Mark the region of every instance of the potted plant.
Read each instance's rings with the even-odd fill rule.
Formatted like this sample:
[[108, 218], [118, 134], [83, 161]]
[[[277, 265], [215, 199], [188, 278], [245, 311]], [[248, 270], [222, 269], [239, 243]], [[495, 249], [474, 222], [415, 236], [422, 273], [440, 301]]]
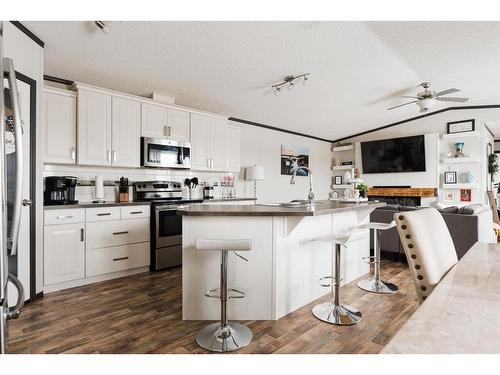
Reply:
[[364, 183], [358, 183], [356, 187], [360, 193], [360, 197], [365, 198], [367, 197], [368, 190], [369, 188], [367, 187], [369, 186]]
[[497, 156], [495, 153], [490, 153], [488, 159], [488, 173], [490, 174], [491, 178], [491, 182], [494, 182], [494, 176], [498, 171], [499, 167], [498, 163]]

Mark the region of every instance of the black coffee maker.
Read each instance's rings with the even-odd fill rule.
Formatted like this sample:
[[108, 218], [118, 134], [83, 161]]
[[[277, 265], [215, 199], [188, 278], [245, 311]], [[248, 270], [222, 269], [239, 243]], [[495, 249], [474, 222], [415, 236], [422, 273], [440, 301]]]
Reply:
[[50, 176], [45, 178], [44, 205], [70, 205], [79, 203], [75, 199], [75, 190], [77, 182], [77, 178], [69, 176]]

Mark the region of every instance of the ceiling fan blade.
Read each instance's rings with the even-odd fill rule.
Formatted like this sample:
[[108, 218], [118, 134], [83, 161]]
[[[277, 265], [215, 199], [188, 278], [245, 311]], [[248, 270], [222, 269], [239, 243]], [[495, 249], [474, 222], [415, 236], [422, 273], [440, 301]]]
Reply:
[[410, 104], [418, 102], [418, 100], [415, 100], [413, 101], [399, 105], [392, 107], [391, 107], [386, 110], [391, 110], [396, 108]]
[[453, 93], [459, 92], [461, 91], [460, 89], [452, 88], [450, 89], [435, 93], [434, 96], [440, 96], [447, 95]]
[[410, 96], [404, 95], [406, 96], [402, 96], [399, 98], [407, 98], [416, 99], [420, 99], [419, 97], [415, 96]]
[[456, 97], [446, 97], [444, 98], [440, 97], [436, 97], [436, 100], [440, 101], [451, 102], [458, 102], [463, 103], [468, 101], [469, 99], [470, 98]]

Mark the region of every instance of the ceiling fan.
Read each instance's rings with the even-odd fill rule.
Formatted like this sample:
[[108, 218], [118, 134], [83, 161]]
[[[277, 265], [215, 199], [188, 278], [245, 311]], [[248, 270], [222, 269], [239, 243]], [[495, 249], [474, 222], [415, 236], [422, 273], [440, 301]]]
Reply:
[[417, 96], [402, 96], [402, 98], [411, 98], [415, 100], [403, 104], [388, 108], [390, 110], [403, 106], [410, 104], [415, 103], [419, 106], [421, 113], [427, 111], [434, 106], [437, 101], [456, 102], [462, 103], [468, 101], [470, 98], [456, 97], [444, 97], [444, 96], [461, 91], [461, 90], [454, 88], [438, 92], [435, 92], [429, 89], [430, 85], [430, 82], [424, 82], [419, 85], [425, 90], [417, 94]]

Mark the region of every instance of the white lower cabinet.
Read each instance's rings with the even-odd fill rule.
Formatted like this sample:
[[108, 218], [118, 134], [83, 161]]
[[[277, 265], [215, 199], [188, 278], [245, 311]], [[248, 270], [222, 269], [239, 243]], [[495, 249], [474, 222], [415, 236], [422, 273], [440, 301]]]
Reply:
[[44, 284], [47, 285], [83, 278], [85, 271], [85, 246], [84, 237], [85, 223], [75, 223], [73, 224], [67, 224], [51, 225], [45, 226], [44, 233]]
[[86, 275], [87, 277], [99, 275], [126, 270], [141, 267], [149, 266], [150, 262], [150, 251], [149, 242], [140, 243], [99, 249], [87, 250], [86, 255]]
[[45, 291], [48, 292], [86, 284], [110, 278], [124, 276], [124, 272], [133, 273], [139, 272], [150, 264], [150, 232], [149, 221], [150, 209], [148, 205], [138, 206], [106, 207], [45, 210], [44, 215], [45, 224], [44, 231], [44, 279]]

